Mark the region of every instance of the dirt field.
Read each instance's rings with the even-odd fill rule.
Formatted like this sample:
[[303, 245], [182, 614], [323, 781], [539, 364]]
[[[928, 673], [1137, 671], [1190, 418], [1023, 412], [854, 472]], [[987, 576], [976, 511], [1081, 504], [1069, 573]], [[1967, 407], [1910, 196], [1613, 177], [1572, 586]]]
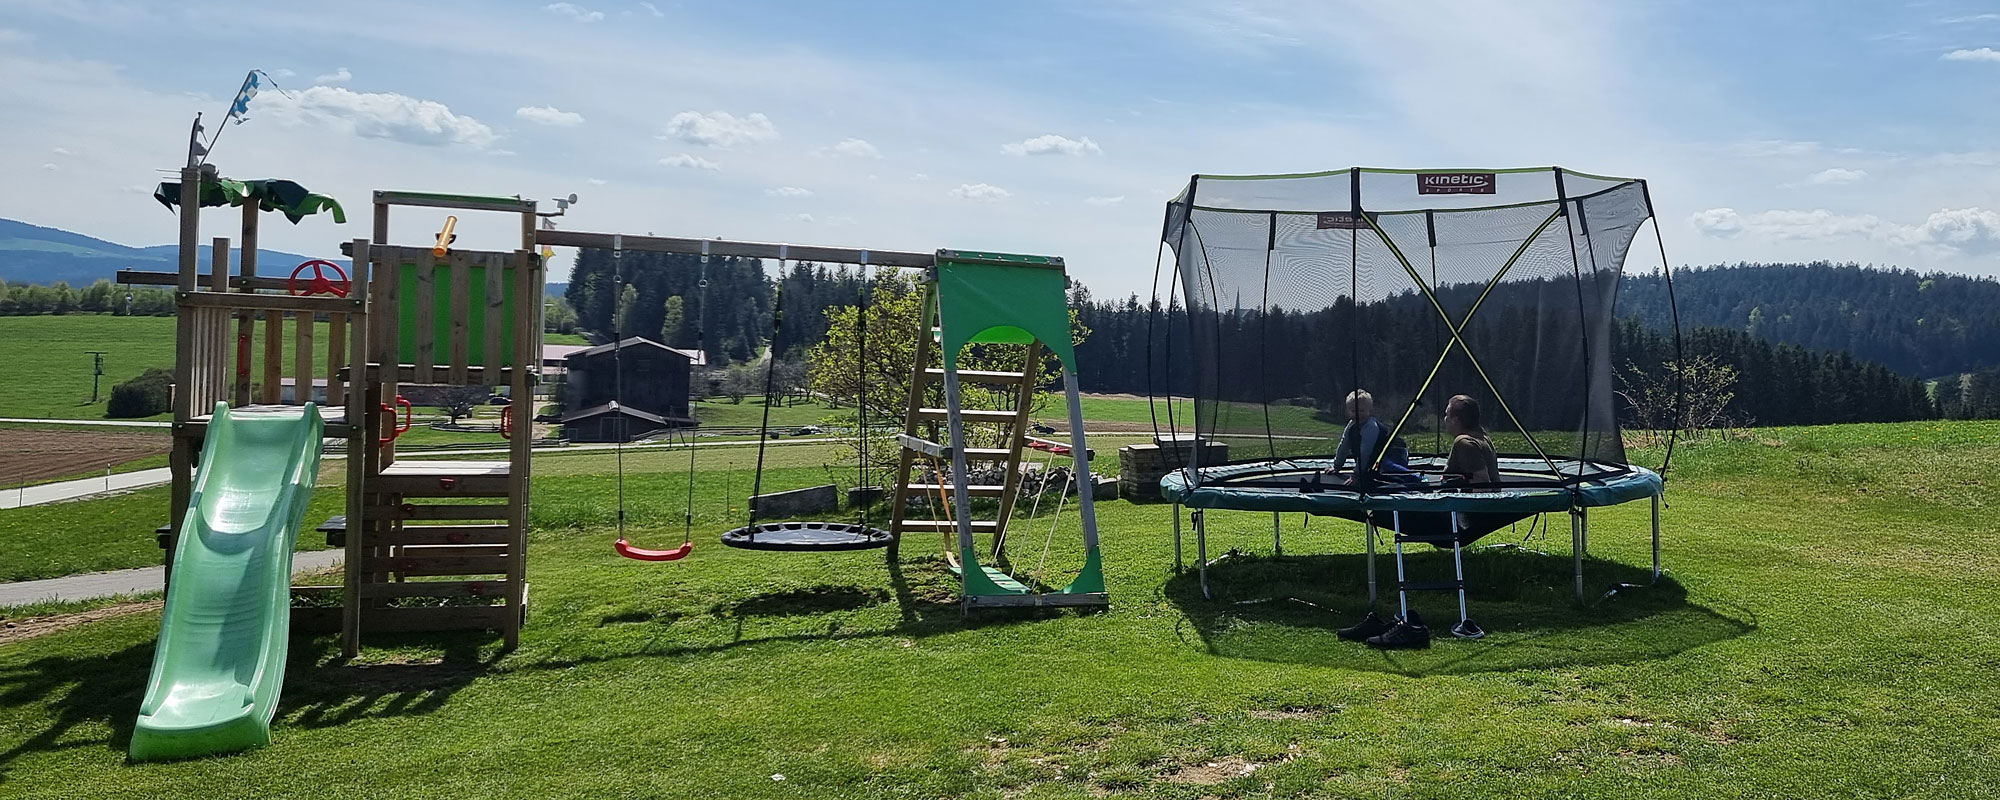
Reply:
[[144, 457], [165, 453], [171, 448], [171, 437], [162, 432], [156, 433], [97, 431], [55, 431], [0, 429], [0, 486], [10, 486], [26, 481], [37, 481], [98, 471]]

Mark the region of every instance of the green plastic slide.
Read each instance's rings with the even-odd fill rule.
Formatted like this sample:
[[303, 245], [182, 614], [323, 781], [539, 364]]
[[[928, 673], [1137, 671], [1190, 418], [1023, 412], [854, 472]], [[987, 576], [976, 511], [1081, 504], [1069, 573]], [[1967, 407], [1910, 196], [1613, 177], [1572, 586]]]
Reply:
[[285, 669], [289, 623], [289, 595], [293, 547], [318, 474], [324, 423], [315, 405], [271, 413], [232, 412], [219, 402], [207, 432], [200, 464], [173, 559], [173, 571], [149, 681], [128, 752], [133, 761], [194, 757], [266, 745]]

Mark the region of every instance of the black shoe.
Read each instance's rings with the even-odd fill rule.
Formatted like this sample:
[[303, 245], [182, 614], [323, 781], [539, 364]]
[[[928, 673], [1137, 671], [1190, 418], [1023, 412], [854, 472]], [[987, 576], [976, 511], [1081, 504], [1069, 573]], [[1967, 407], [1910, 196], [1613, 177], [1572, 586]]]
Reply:
[[1430, 646], [1430, 632], [1428, 626], [1422, 623], [1419, 616], [1413, 610], [1407, 617], [1399, 621], [1388, 631], [1364, 640], [1367, 645], [1381, 649], [1424, 649]]
[[1354, 625], [1340, 629], [1336, 632], [1340, 639], [1348, 641], [1363, 641], [1387, 632], [1393, 627], [1392, 623], [1382, 619], [1375, 612], [1370, 611], [1362, 620]]
[[1464, 619], [1451, 629], [1452, 636], [1463, 639], [1479, 639], [1486, 635], [1486, 632], [1470, 619]]

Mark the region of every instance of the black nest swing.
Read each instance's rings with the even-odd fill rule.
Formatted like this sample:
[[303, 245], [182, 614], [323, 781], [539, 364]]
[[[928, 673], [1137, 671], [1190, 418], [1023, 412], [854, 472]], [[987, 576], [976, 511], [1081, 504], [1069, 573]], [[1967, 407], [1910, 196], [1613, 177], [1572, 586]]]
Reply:
[[[720, 543], [731, 548], [771, 552], [837, 552], [892, 548], [896, 541], [894, 533], [868, 525], [868, 506], [881, 492], [867, 482], [868, 451], [866, 316], [869, 310], [868, 295], [871, 287], [866, 250], [860, 263], [862, 270], [856, 317], [857, 353], [856, 372], [859, 397], [855, 427], [859, 453], [856, 489], [849, 493], [852, 503], [861, 510], [858, 522], [802, 521], [758, 522], [757, 516], [770, 419], [770, 400], [777, 358], [768, 358], [764, 391], [765, 404], [759, 432], [758, 453], [748, 524], [721, 534]], [[771, 341], [775, 343], [782, 323], [782, 281], [773, 302]], [[784, 274], [785, 251], [781, 244], [778, 274]]]

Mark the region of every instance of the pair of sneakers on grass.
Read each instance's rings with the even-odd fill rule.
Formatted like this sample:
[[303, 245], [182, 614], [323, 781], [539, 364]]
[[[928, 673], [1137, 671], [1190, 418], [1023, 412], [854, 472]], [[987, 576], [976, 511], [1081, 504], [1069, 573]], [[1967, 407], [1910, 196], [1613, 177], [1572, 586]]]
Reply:
[[1377, 649], [1421, 649], [1430, 647], [1431, 638], [1430, 629], [1415, 610], [1409, 610], [1403, 617], [1387, 621], [1371, 609], [1360, 623], [1338, 630], [1337, 635], [1344, 641], [1359, 641]]

